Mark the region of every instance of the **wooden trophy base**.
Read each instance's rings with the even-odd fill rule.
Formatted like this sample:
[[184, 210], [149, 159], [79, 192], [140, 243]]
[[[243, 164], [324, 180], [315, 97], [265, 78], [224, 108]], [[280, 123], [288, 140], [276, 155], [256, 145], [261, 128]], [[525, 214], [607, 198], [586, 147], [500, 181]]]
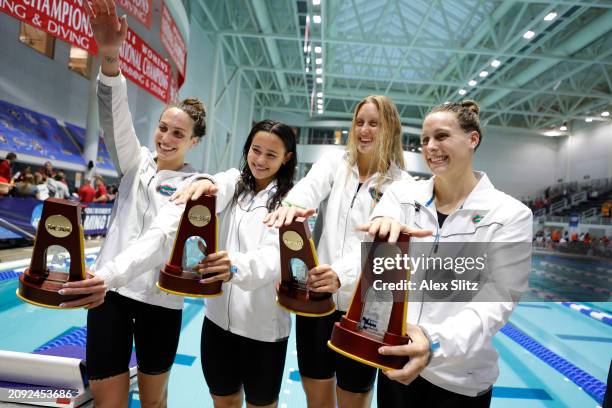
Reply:
[[276, 285], [277, 295], [277, 303], [283, 308], [292, 313], [303, 316], [310, 317], [320, 317], [332, 314], [336, 309], [331, 293], [321, 294], [297, 288], [293, 286], [287, 285], [281, 281]]
[[203, 284], [199, 283], [200, 280], [209, 277], [214, 276], [214, 274], [200, 275], [194, 272], [186, 271], [168, 264], [166, 264], [165, 268], [160, 271], [158, 282], [156, 284], [159, 289], [172, 294], [187, 297], [214, 297], [222, 295], [222, 281], [218, 281], [208, 284]]
[[382, 340], [375, 336], [362, 330], [358, 329], [358, 323], [343, 316], [339, 322], [335, 323], [331, 337], [327, 344], [331, 349], [349, 358], [370, 366], [385, 370], [394, 369], [402, 369], [410, 358], [402, 356], [396, 356], [382, 355], [377, 352], [380, 346], [394, 346], [406, 344], [410, 341], [408, 336], [399, 336], [386, 332]]
[[[57, 292], [63, 288], [63, 284], [67, 282], [66, 273], [55, 272], [51, 272], [44, 278], [33, 277], [29, 273], [29, 269], [26, 269], [23, 274], [19, 277], [19, 287], [16, 292], [17, 297], [28, 303], [38, 306], [55, 309], [75, 309], [73, 308], [60, 308], [59, 305], [63, 303], [83, 298], [90, 295], [61, 295]], [[87, 279], [93, 278], [93, 274], [87, 274]], [[85, 307], [80, 305], [78, 308]]]

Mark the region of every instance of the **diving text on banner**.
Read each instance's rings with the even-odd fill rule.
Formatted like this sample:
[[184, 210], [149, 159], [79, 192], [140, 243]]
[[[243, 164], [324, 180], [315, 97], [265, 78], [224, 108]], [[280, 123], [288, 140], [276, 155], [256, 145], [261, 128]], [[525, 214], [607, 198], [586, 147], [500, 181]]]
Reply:
[[0, 11], [18, 19], [53, 36], [85, 50], [92, 54], [97, 54], [97, 46], [93, 38], [93, 33], [90, 27], [90, 19], [85, 9], [86, 5], [84, 0], [0, 0]]
[[120, 67], [123, 74], [138, 85], [146, 90], [165, 103], [168, 101], [170, 84], [171, 68], [169, 63], [130, 29], [128, 29], [126, 41], [123, 44], [120, 51]]

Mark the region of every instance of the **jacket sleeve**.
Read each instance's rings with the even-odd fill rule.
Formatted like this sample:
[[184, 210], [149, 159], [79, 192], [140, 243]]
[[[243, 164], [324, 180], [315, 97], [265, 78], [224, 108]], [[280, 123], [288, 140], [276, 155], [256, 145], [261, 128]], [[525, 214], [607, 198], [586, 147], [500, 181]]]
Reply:
[[344, 161], [339, 154], [340, 152], [335, 151], [326, 154], [314, 163], [308, 174], [297, 183], [291, 190], [283, 201], [285, 203], [303, 208], [318, 208], [320, 204], [330, 193], [338, 166], [346, 165]]
[[279, 232], [277, 228], [267, 228], [261, 244], [254, 250], [245, 253], [235, 252], [229, 254], [231, 262], [237, 269], [237, 271], [230, 282], [237, 285], [244, 290], [254, 290], [273, 282], [281, 279], [280, 266]]
[[233, 168], [226, 171], [217, 173], [213, 175], [210, 175], [206, 173], [199, 173], [191, 176], [181, 183], [177, 190], [180, 191], [186, 188], [191, 184], [203, 179], [207, 179], [215, 183], [218, 189], [216, 196], [217, 200], [216, 213], [218, 214], [224, 211], [228, 205], [232, 201], [236, 185], [240, 175], [240, 173], [237, 169]]
[[95, 274], [103, 277], [109, 287], [122, 287], [137, 276], [160, 266], [170, 257], [173, 243], [184, 208], [171, 202], [162, 207], [149, 229], [139, 238], [131, 244], [101, 268], [95, 271]]
[[98, 86], [97, 90], [98, 100], [99, 118], [105, 143], [111, 158], [121, 175], [125, 174], [131, 169], [139, 164], [141, 156], [141, 146], [134, 129], [132, 118], [128, 103], [126, 79], [122, 74], [115, 77], [109, 77], [100, 72], [98, 76]]
[[459, 360], [476, 356], [485, 344], [489, 343], [494, 335], [506, 324], [521, 295], [526, 289], [531, 260], [532, 213], [526, 207], [513, 216], [513, 220], [499, 229], [487, 247], [487, 265], [489, 272], [486, 280], [473, 300], [465, 304], [463, 310], [438, 324], [422, 324], [432, 339], [434, 353], [432, 362], [440, 361]]
[[388, 187], [380, 200], [374, 208], [370, 216], [370, 221], [380, 217], [388, 217], [403, 223], [401, 203], [398, 194], [401, 189], [402, 183], [411, 183], [410, 179], [405, 181], [398, 181], [394, 182]]

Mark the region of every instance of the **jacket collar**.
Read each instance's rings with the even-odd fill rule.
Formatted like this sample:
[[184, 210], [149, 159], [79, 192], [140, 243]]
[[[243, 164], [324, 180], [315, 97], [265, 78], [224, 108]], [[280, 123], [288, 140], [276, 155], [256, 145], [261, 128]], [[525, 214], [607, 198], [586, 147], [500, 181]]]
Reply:
[[[474, 171], [474, 174], [478, 180], [476, 185], [459, 209], [468, 210], [478, 210], [480, 211], [489, 210], [491, 206], [490, 194], [495, 189], [485, 172]], [[426, 188], [420, 189], [416, 192], [414, 202], [426, 207], [433, 207], [434, 199], [433, 190], [434, 188], [435, 176], [422, 183], [426, 183]]]
[[[400, 180], [401, 170], [395, 162], [391, 162], [388, 171], [382, 176], [389, 181]], [[356, 163], [351, 166], [350, 170], [358, 181], [359, 177], [359, 172], [358, 167]], [[376, 172], [367, 179], [364, 183], [370, 180], [377, 180], [380, 173]], [[348, 155], [349, 154], [345, 153], [344, 157], [348, 164]]]

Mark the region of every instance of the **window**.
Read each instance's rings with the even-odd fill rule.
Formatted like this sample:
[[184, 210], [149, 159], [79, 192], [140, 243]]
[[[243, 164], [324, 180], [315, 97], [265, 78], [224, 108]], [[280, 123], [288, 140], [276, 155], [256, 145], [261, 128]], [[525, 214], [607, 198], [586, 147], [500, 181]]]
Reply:
[[54, 50], [55, 38], [41, 30], [22, 22], [20, 26], [20, 30], [19, 41], [25, 44], [52, 59], [54, 55]]
[[79, 74], [88, 79], [90, 78], [91, 67], [91, 63], [92, 59], [90, 55], [87, 51], [77, 47], [71, 46], [70, 50], [69, 65], [69, 69]]

